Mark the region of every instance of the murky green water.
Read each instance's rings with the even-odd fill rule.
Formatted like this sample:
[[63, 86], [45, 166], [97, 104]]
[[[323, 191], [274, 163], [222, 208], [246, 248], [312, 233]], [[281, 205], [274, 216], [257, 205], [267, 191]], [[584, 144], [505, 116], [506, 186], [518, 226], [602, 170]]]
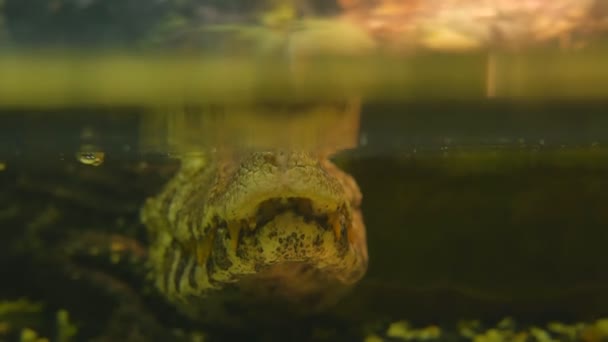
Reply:
[[[560, 1], [540, 3], [538, 26], [529, 13], [495, 2], [513, 26], [461, 19], [477, 14], [475, 4], [462, 2], [459, 12], [429, 2], [425, 12], [406, 2], [307, 1], [153, 1], [39, 1], [35, 3], [0, 0], [0, 341], [215, 341], [234, 340], [369, 341], [429, 340], [446, 341], [604, 341], [608, 333], [608, 186], [608, 76], [606, 67], [606, 6], [598, 1], [581, 1], [574, 10]], [[262, 151], [279, 149], [331, 153], [336, 164], [355, 178], [361, 188], [370, 260], [369, 271], [351, 293], [328, 311], [295, 319], [277, 317], [277, 323], [237, 328], [193, 320], [181, 314], [150, 286], [145, 268], [148, 238], [139, 216], [140, 206], [173, 176], [182, 157], [194, 154], [216, 157], [236, 151]]]
[[[608, 281], [604, 248], [608, 242], [605, 179], [607, 165], [604, 102], [525, 103], [489, 101], [483, 102], [404, 103], [388, 105], [368, 104], [363, 107], [358, 147], [340, 153], [333, 159], [356, 178], [364, 195], [363, 210], [368, 233], [370, 268], [364, 280], [331, 312], [319, 318], [294, 322], [299, 329], [295, 337], [306, 339], [364, 338], [368, 334], [380, 334], [392, 323], [407, 319], [420, 327], [439, 324], [447, 333], [462, 319], [479, 319], [490, 325], [510, 315], [523, 326], [552, 321], [574, 322], [606, 316]], [[172, 173], [178, 154], [153, 147], [140, 126], [150, 118], [148, 111], [117, 109], [93, 110], [84, 108], [49, 112], [23, 110], [2, 112], [2, 196], [2, 290], [7, 301], [22, 298], [45, 305], [40, 314], [16, 311], [2, 316], [17, 327], [29, 325], [51, 335], [56, 329], [54, 314], [61, 309], [68, 310], [82, 337], [108, 329], [129, 331], [147, 324], [116, 326], [116, 315], [125, 314], [118, 303], [133, 303], [121, 289], [125, 286], [137, 289], [142, 283], [142, 271], [134, 271], [127, 252], [113, 264], [110, 253], [101, 249], [99, 260], [77, 250], [90, 248], [98, 237], [87, 236], [88, 231], [106, 234], [120, 234], [146, 241], [137, 213], [142, 199], [157, 192]], [[158, 298], [143, 298], [148, 320], [163, 319], [165, 329], [172, 327], [203, 332], [220, 340], [228, 331], [177, 319], [172, 308]], [[49, 255], [70, 246], [81, 241], [70, 259]], [[137, 171], [145, 162], [148, 172]], [[14, 318], [23, 315], [25, 324]]]

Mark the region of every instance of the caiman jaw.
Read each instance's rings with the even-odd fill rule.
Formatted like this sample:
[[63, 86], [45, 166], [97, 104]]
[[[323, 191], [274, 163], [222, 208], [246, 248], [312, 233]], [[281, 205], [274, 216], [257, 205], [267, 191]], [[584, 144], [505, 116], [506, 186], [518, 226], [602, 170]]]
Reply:
[[[209, 277], [215, 279], [225, 279], [229, 282], [238, 281], [239, 277], [252, 274], [243, 269], [244, 265], [253, 263], [252, 269], [259, 273], [278, 264], [287, 263], [303, 263], [315, 268], [321, 268], [326, 261], [321, 259], [328, 255], [335, 260], [343, 259], [348, 252], [349, 246], [355, 238], [351, 213], [347, 203], [339, 204], [334, 211], [316, 210], [311, 199], [294, 197], [269, 199], [260, 203], [255, 215], [237, 220], [225, 221], [215, 218], [209, 234], [199, 241], [197, 248], [198, 264], [206, 266]], [[295, 238], [296, 247], [290, 249], [288, 245]], [[269, 234], [267, 230], [274, 230]]]
[[[306, 222], [315, 222], [320, 229], [333, 231], [336, 242], [340, 240], [345, 233], [347, 237], [349, 231], [352, 226], [349, 222], [349, 214], [344, 203], [335, 210], [330, 212], [314, 211], [312, 199], [292, 197], [289, 198], [275, 198], [269, 199], [260, 203], [255, 215], [247, 218], [225, 222], [216, 219], [215, 222], [220, 222], [218, 226], [226, 226], [229, 233], [230, 248], [233, 252], [237, 252], [240, 237], [242, 231], [250, 235], [263, 227], [269, 222], [273, 220], [279, 215], [288, 212], [292, 212], [295, 217], [299, 217]], [[203, 242], [203, 248], [210, 243]], [[209, 253], [202, 253], [207, 256], [212, 252], [210, 249]], [[207, 260], [198, 260], [203, 264]]]

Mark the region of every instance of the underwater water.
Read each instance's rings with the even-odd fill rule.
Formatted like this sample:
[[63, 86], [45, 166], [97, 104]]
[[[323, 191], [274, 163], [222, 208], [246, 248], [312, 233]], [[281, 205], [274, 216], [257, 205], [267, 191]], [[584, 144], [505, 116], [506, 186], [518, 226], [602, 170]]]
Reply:
[[[303, 340], [361, 340], [373, 338], [435, 338], [439, 340], [470, 340], [496, 328], [503, 334], [526, 333], [535, 337], [532, 326], [564, 341], [568, 334], [602, 336], [601, 319], [607, 315], [608, 260], [603, 252], [608, 240], [606, 205], [606, 122], [604, 101], [523, 102], [493, 100], [474, 102], [460, 101], [363, 104], [356, 147], [338, 152], [332, 160], [357, 180], [363, 195], [362, 211], [367, 229], [370, 264], [366, 275], [338, 305], [323, 313], [294, 320], [270, 333], [266, 329], [240, 330], [190, 321], [156, 295], [144, 292], [146, 275], [138, 248], [113, 250], [110, 244], [134, 239], [145, 245], [148, 238], [138, 219], [142, 200], [159, 192], [175, 171], [180, 156], [179, 141], [167, 139], [145, 122], [159, 119], [140, 109], [7, 110], [2, 112], [2, 214], [2, 319], [7, 325], [6, 338], [16, 338], [29, 328], [44, 337], [72, 333], [63, 340], [79, 340], [102, 336], [109, 339], [170, 338], [223, 340], [229, 338], [271, 340], [288, 337]], [[206, 153], [210, 148], [187, 146], [188, 152]], [[105, 240], [120, 235], [125, 240]], [[256, 130], [269, 129], [260, 123]]]

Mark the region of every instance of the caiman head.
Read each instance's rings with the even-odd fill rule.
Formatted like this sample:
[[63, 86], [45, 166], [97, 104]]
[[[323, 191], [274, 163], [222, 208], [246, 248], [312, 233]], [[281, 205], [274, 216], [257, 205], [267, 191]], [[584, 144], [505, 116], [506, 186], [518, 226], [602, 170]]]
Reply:
[[210, 312], [246, 307], [252, 303], [288, 308], [290, 312], [315, 312], [331, 305], [352, 285], [364, 275], [368, 262], [365, 230], [360, 211], [361, 194], [353, 178], [340, 170], [328, 160], [306, 152], [257, 152], [244, 154], [185, 158], [180, 171], [167, 185], [161, 194], [147, 201], [142, 211], [143, 222], [147, 225], [150, 237], [150, 266], [158, 289], [186, 312], [196, 316], [208, 316]]

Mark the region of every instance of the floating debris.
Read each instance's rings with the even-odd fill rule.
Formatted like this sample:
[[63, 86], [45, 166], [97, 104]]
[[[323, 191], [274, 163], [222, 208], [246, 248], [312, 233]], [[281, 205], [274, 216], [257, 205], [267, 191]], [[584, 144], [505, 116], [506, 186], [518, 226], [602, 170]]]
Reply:
[[77, 160], [83, 164], [93, 166], [97, 166], [101, 165], [104, 161], [105, 157], [105, 153], [95, 146], [93, 145], [83, 145], [80, 150], [76, 154]]

